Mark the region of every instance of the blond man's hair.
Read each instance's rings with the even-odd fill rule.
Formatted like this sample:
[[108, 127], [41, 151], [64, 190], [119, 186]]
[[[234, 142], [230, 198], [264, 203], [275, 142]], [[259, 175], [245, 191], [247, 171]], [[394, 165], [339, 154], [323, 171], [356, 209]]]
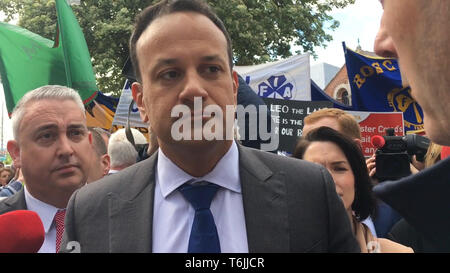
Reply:
[[428, 148], [427, 152], [425, 156], [425, 162], [424, 160], [425, 168], [426, 168], [430, 167], [436, 163], [441, 160], [441, 156], [442, 146], [432, 142], [430, 142], [430, 146]]
[[308, 115], [304, 120], [304, 124], [311, 124], [316, 122], [323, 118], [329, 117], [332, 118], [336, 118], [341, 133], [353, 139], [358, 138], [356, 139], [361, 139], [361, 133], [359, 124], [356, 120], [353, 115], [349, 114], [344, 111], [340, 109], [334, 108], [323, 108]]

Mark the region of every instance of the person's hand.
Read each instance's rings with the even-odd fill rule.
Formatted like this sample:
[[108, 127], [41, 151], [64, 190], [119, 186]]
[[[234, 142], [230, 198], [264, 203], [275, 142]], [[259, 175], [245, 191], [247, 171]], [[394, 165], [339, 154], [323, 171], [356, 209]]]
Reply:
[[372, 179], [376, 172], [376, 160], [375, 155], [374, 153], [371, 157], [366, 160], [366, 163], [369, 175]]
[[[412, 173], [415, 173], [424, 169], [425, 167], [425, 166], [424, 162], [421, 162], [417, 160], [416, 155], [413, 155], [411, 161], [411, 169]], [[412, 169], [414, 168], [415, 170]]]
[[410, 165], [410, 170], [411, 174], [415, 174], [419, 172], [419, 171], [411, 162]]
[[20, 167], [15, 167], [15, 174], [13, 178], [11, 179], [14, 180], [18, 180], [21, 175], [21, 172]]

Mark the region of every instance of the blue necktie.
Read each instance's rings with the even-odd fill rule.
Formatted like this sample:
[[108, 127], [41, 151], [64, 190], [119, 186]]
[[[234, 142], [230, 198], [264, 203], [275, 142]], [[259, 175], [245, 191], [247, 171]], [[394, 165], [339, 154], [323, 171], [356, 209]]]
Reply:
[[179, 190], [187, 201], [189, 201], [195, 210], [195, 215], [191, 230], [188, 248], [188, 253], [221, 253], [219, 238], [213, 216], [210, 210], [210, 204], [219, 187], [218, 185], [209, 183], [207, 184], [197, 183], [193, 185], [187, 184], [182, 185]]

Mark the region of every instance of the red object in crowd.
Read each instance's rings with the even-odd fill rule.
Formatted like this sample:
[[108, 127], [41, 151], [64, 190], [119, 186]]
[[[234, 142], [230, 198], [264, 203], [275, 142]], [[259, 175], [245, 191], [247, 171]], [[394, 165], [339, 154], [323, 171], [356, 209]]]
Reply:
[[378, 149], [383, 147], [385, 144], [385, 140], [382, 136], [376, 135], [375, 135], [371, 137], [371, 143], [374, 147]]
[[442, 160], [450, 156], [450, 146], [443, 146], [441, 152], [441, 160]]
[[39, 216], [36, 212], [27, 210], [17, 210], [0, 215], [0, 253], [35, 253], [39, 251], [45, 239], [45, 231], [41, 220]]

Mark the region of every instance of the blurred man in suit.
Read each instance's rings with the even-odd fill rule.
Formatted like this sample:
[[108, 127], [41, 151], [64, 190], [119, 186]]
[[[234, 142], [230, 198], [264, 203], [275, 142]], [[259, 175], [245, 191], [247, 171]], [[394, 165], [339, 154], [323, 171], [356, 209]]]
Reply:
[[53, 85], [40, 87], [25, 94], [17, 104], [12, 114], [12, 123], [14, 140], [8, 142], [7, 147], [15, 166], [21, 169], [25, 183], [25, 187], [17, 193], [0, 202], [0, 214], [15, 210], [33, 210], [41, 217], [45, 230], [45, 240], [39, 252], [58, 252], [64, 227], [64, 219], [65, 209], [72, 193], [86, 183], [90, 165], [92, 136], [87, 129], [84, 105], [78, 93], [74, 90], [66, 87]]
[[90, 183], [100, 179], [107, 174], [110, 170], [110, 157], [107, 150], [107, 145], [105, 135], [106, 131], [100, 128], [96, 127], [88, 127], [88, 129], [92, 135], [92, 153], [90, 171], [89, 171], [87, 183]]
[[[234, 112], [226, 115], [226, 108], [235, 108], [238, 85], [237, 73], [232, 70], [232, 52], [230, 38], [222, 22], [205, 2], [196, 0], [164, 1], [145, 9], [139, 16], [130, 43], [130, 53], [138, 81], [132, 85], [133, 97], [139, 109], [142, 120], [150, 124], [160, 147], [151, 157], [115, 174], [82, 188], [72, 196], [68, 211], [64, 242], [79, 241], [81, 252], [322, 252], [360, 252], [359, 247], [354, 237], [343, 205], [336, 193], [335, 186], [329, 173], [318, 165], [241, 146], [233, 140]], [[211, 115], [196, 109], [199, 99], [203, 108], [210, 106], [217, 110]], [[170, 115], [177, 106], [189, 111], [187, 115]], [[185, 124], [182, 138], [173, 130], [179, 122]]]
[[[407, 77], [411, 87], [411, 94], [423, 109], [425, 130], [428, 137], [434, 142], [441, 145], [450, 145], [450, 77], [448, 68], [450, 63], [450, 44], [448, 30], [450, 26], [450, 0], [383, 0], [382, 3], [384, 11], [375, 45], [375, 51], [379, 56], [394, 57], [399, 59], [400, 68]], [[449, 197], [450, 193], [450, 159], [445, 159], [431, 167], [409, 177], [393, 182], [384, 182], [374, 188], [374, 192], [387, 203], [397, 210], [414, 229], [411, 233], [419, 232], [431, 245], [421, 251], [450, 251], [450, 217], [447, 213], [450, 209]]]

